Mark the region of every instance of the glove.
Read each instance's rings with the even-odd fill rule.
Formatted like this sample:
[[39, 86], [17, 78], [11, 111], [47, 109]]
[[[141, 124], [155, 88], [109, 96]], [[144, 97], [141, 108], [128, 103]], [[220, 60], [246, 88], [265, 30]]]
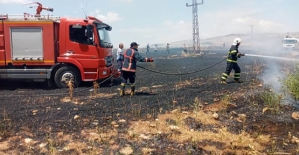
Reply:
[[155, 61], [151, 58], [150, 58], [146, 61], [151, 62]]
[[239, 53], [238, 52], [237, 57], [241, 58], [239, 57], [244, 56], [245, 56], [245, 54]]

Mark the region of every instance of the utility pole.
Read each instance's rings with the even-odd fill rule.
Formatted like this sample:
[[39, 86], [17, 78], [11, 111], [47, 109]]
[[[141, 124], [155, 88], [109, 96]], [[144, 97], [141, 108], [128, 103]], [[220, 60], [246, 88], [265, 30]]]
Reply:
[[193, 1], [191, 5], [190, 6], [187, 2], [186, 5], [187, 7], [191, 7], [192, 6], [193, 22], [193, 48], [194, 52], [200, 52], [200, 43], [199, 34], [198, 17], [198, 10], [197, 5], [200, 5], [204, 3], [203, 0], [202, 1], [201, 3], [197, 3], [197, 0], [191, 0]]
[[251, 46], [253, 46], [253, 26], [255, 25], [250, 25], [251, 29]]

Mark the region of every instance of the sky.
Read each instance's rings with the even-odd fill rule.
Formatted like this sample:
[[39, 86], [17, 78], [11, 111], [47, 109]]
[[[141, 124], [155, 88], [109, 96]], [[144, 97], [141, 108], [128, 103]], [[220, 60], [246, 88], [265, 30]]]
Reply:
[[[113, 27], [110, 36], [112, 42], [116, 47], [119, 43], [123, 43], [127, 46], [134, 41], [144, 46], [148, 43], [152, 44], [159, 43], [165, 43], [184, 40], [188, 40], [192, 39], [192, 7], [186, 7], [186, 3], [192, 4], [192, 0], [40, 0], [38, 2], [42, 3], [44, 7], [50, 7], [54, 8], [54, 13], [43, 11], [42, 14], [52, 14], [56, 16], [83, 18], [85, 17], [82, 8], [85, 10], [86, 14], [94, 16]], [[204, 0], [204, 5], [198, 5], [199, 35], [202, 39], [207, 38], [235, 33], [250, 33], [251, 29], [250, 25], [253, 25], [253, 33], [276, 33], [299, 32], [299, 22], [298, 18], [299, 12], [299, 0]], [[24, 12], [34, 14], [36, 10], [22, 5], [31, 2], [28, 0], [0, 0], [0, 14], [21, 14]], [[198, 0], [198, 4], [202, 1]]]

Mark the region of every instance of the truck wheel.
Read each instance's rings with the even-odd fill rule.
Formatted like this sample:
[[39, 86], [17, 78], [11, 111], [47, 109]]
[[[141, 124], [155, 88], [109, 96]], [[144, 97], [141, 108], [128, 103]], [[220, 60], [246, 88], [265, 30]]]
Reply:
[[59, 88], [67, 88], [67, 84], [71, 79], [74, 83], [74, 87], [78, 87], [79, 83], [80, 85], [81, 79], [80, 74], [78, 70], [73, 67], [69, 66], [65, 66], [60, 68], [56, 71], [54, 78], [54, 80], [56, 84]]

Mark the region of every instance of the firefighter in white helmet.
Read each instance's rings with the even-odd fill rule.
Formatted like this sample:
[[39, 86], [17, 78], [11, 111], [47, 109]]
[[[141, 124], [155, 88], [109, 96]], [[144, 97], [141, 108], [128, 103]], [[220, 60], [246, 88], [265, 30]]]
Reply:
[[238, 49], [239, 45], [241, 44], [241, 40], [240, 38], [236, 38], [233, 43], [229, 51], [227, 59], [227, 64], [226, 71], [222, 74], [221, 83], [226, 84], [226, 80], [230, 74], [230, 73], [232, 70], [233, 69], [235, 71], [234, 76], [234, 81], [238, 83], [242, 83], [243, 81], [240, 80], [240, 76], [241, 70], [237, 63], [238, 58], [242, 57], [240, 56], [245, 56], [245, 54], [240, 53]]

